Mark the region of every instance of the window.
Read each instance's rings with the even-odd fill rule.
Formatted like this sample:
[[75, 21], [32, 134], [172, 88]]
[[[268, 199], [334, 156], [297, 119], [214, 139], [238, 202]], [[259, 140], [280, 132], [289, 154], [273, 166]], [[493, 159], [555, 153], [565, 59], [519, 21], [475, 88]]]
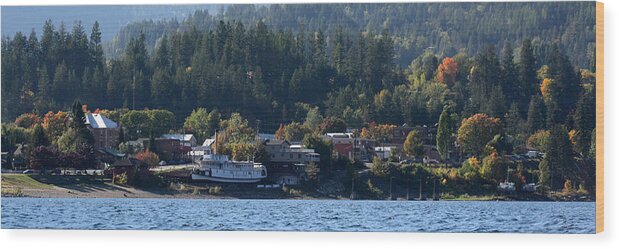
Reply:
[[289, 155], [290, 159], [293, 159], [293, 154], [291, 154]]
[[298, 154], [298, 159], [301, 159], [301, 154]]

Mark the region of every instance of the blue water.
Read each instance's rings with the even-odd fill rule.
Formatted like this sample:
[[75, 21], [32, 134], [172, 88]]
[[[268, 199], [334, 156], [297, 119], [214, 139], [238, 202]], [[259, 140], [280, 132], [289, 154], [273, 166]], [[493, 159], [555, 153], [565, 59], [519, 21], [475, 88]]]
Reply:
[[129, 198], [111, 199], [60, 198], [1, 198], [1, 229], [106, 229], [171, 230], [209, 230], [294, 231], [370, 231], [393, 232], [511, 232], [534, 233], [595, 233], [595, 203], [591, 202], [570, 203], [548, 202], [506, 202], [428, 201], [421, 202], [411, 201], [354, 201], [332, 200], [214, 200], [186, 199], [133, 199]]

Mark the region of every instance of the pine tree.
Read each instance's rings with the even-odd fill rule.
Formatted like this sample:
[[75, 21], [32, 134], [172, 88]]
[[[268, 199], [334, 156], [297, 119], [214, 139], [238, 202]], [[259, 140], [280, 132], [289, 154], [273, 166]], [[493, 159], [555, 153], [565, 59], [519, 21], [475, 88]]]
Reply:
[[567, 115], [573, 111], [580, 91], [580, 79], [577, 75], [568, 57], [560, 51], [557, 44], [553, 44], [548, 65], [548, 72], [549, 76], [556, 84], [556, 92], [552, 92], [551, 96], [553, 103], [548, 107], [549, 125], [564, 123], [567, 121]]
[[550, 135], [546, 151], [546, 155], [540, 164], [540, 169], [543, 173], [541, 177], [542, 185], [549, 187], [551, 190], [562, 189], [564, 180], [576, 180], [575, 177], [578, 173], [571, 144], [567, 130], [564, 126], [556, 125], [550, 130]]
[[51, 143], [50, 142], [45, 133], [42, 126], [40, 124], [36, 124], [33, 128], [31, 138], [30, 145], [33, 149], [34, 148], [41, 146], [47, 146]]
[[99, 67], [103, 66], [104, 61], [103, 48], [101, 44], [101, 32], [100, 30], [98, 21], [96, 21], [93, 25], [90, 37], [89, 48], [89, 52], [91, 59], [91, 65], [95, 67]]
[[518, 73], [517, 68], [514, 62], [513, 51], [509, 42], [504, 46], [501, 62], [501, 85], [505, 98], [505, 103], [509, 104], [520, 101], [520, 98], [526, 98], [520, 90], [520, 84], [518, 78]]
[[71, 128], [75, 130], [79, 137], [85, 141], [86, 145], [94, 145], [94, 138], [91, 132], [87, 128], [86, 121], [86, 117], [83, 110], [83, 107], [79, 100], [75, 100], [71, 108], [71, 125], [70, 123]]
[[511, 135], [515, 137], [523, 133], [523, 125], [524, 121], [523, 120], [520, 116], [520, 112], [518, 108], [518, 106], [514, 101], [510, 107], [508, 111], [505, 116], [506, 130], [507, 134]]
[[575, 148], [576, 151], [582, 155], [585, 155], [588, 151], [590, 147], [591, 135], [591, 131], [595, 129], [596, 120], [595, 116], [596, 108], [595, 97], [595, 93], [591, 91], [584, 91], [580, 96], [576, 108], [574, 115], [574, 128], [577, 133]]
[[519, 56], [518, 69], [519, 88], [518, 91], [521, 94], [518, 100], [519, 108], [522, 110], [526, 110], [528, 104], [529, 104], [531, 97], [537, 95], [535, 94], [538, 90], [538, 84], [536, 69], [536, 59], [533, 52], [533, 48], [530, 39], [525, 39], [522, 43]]

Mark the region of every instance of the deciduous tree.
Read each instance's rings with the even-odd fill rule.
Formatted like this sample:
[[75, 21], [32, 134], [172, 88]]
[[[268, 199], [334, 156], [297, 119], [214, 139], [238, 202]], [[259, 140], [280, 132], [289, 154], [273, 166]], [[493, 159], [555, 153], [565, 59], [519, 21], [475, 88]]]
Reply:
[[501, 134], [503, 130], [501, 122], [498, 118], [491, 118], [484, 114], [476, 114], [463, 120], [458, 132], [457, 141], [462, 151], [476, 155], [480, 155], [482, 152], [485, 145], [493, 139], [497, 134]]

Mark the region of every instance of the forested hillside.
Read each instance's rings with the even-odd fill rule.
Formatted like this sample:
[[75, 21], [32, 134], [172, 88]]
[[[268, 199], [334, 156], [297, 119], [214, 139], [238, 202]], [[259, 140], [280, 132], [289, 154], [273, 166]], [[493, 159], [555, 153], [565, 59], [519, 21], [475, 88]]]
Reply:
[[[595, 194], [595, 68], [591, 67], [593, 61], [594, 3], [566, 3], [359, 5], [272, 5], [268, 8], [237, 6], [229, 8], [226, 15], [214, 17], [200, 11], [178, 27], [168, 29], [166, 21], [155, 25], [147, 22], [128, 28], [121, 35], [131, 35], [118, 57], [105, 56], [98, 22], [87, 28], [78, 23], [70, 28], [50, 20], [43, 24], [42, 33], [17, 34], [2, 39], [1, 68], [3, 147], [15, 149], [18, 142], [30, 141], [32, 148], [46, 149], [52, 139], [70, 143], [84, 124], [79, 117], [84, 111], [97, 111], [119, 122], [125, 130], [119, 142], [148, 136], [153, 139], [166, 132], [192, 132], [203, 139], [221, 128], [233, 155], [249, 158], [255, 131], [275, 133], [279, 137], [294, 141], [304, 140], [306, 148], [314, 148], [321, 157], [321, 167], [331, 168], [332, 144], [317, 138], [327, 132], [342, 132], [355, 127], [361, 137], [383, 142], [391, 139], [395, 127], [406, 125], [436, 127], [436, 147], [444, 161], [453, 152], [465, 160], [460, 169], [452, 169], [449, 182], [457, 183], [458, 179], [470, 186], [495, 186], [509, 173], [504, 158], [513, 152], [521, 154], [531, 148], [547, 154], [532, 173], [541, 185], [553, 190], [566, 189], [566, 193], [573, 192], [572, 182], [579, 183], [578, 192]], [[410, 132], [403, 146], [405, 155], [423, 158], [422, 133]], [[376, 157], [372, 174], [388, 179], [380, 159]], [[524, 165], [518, 165], [516, 176], [523, 183]], [[61, 131], [71, 119], [73, 129]], [[42, 150], [32, 155], [48, 155]], [[133, 33], [132, 27], [145, 32]]]
[[594, 2], [537, 2], [533, 3], [435, 3], [331, 4], [275, 4], [262, 6], [248, 5], [230, 5], [226, 8], [225, 15], [213, 15], [206, 11], [198, 11], [183, 21], [173, 20], [136, 22], [124, 27], [113, 41], [105, 45], [110, 56], [117, 56], [122, 54], [130, 39], [144, 32], [147, 48], [152, 49], [157, 41], [164, 34], [170, 34], [176, 31], [186, 31], [194, 27], [200, 30], [214, 29], [220, 20], [229, 21], [240, 21], [247, 26], [261, 20], [273, 30], [290, 30], [295, 33], [306, 31], [323, 31], [327, 40], [333, 39], [336, 32], [341, 29], [351, 33], [364, 32], [380, 33], [386, 27], [393, 37], [395, 50], [395, 63], [399, 65], [407, 65], [415, 58], [427, 50], [446, 56], [452, 56], [461, 50], [465, 50], [470, 54], [475, 54], [486, 44], [490, 43], [501, 49], [506, 42], [519, 43], [526, 39], [531, 39], [535, 54], [545, 60], [549, 53], [551, 44], [556, 42], [569, 54], [572, 62], [583, 68], [593, 69], [594, 65], [595, 19]]
[[[418, 47], [431, 47], [402, 67], [396, 63], [401, 54], [396, 44], [403, 42], [392, 34], [416, 25], [393, 26], [394, 30], [367, 31], [355, 32], [356, 26], [346, 27], [347, 20], [370, 19], [369, 9], [396, 10], [388, 5], [360, 5], [348, 8], [344, 5], [318, 5], [311, 7], [303, 5], [273, 6], [252, 11], [258, 13], [290, 8], [290, 16], [299, 15], [298, 19], [317, 20], [325, 13], [341, 9], [351, 13], [333, 12], [331, 22], [337, 29], [327, 34], [310, 21], [307, 27], [294, 32], [283, 25], [286, 15], [272, 15], [283, 20], [271, 27], [262, 21], [225, 21], [233, 18], [227, 16], [202, 31], [203, 25], [193, 26], [186, 31], [174, 32], [159, 39], [154, 52], [148, 52], [146, 34], [139, 34], [131, 39], [119, 59], [111, 59], [104, 56], [99, 26], [95, 24], [89, 32], [78, 23], [70, 31], [50, 20], [44, 24], [42, 34], [31, 33], [27, 36], [20, 33], [2, 40], [2, 122], [10, 121], [22, 113], [33, 112], [41, 115], [50, 110], [66, 109], [77, 98], [94, 109], [128, 108], [132, 109], [159, 108], [171, 110], [180, 122], [196, 108], [218, 109], [225, 115], [238, 111], [252, 122], [259, 119], [264, 130], [275, 131], [281, 123], [304, 119], [308, 110], [317, 107], [322, 115], [342, 118], [349, 127], [362, 127], [372, 122], [397, 124], [430, 125], [437, 123], [444, 106], [448, 105], [462, 118], [481, 112], [496, 117], [515, 116], [518, 122], [526, 120], [531, 112], [537, 114], [533, 124], [573, 123], [576, 103], [586, 90], [580, 85], [591, 85], [593, 76], [590, 70], [581, 71], [570, 61], [583, 53], [570, 52], [580, 43], [564, 39], [561, 20], [571, 20], [577, 17], [559, 13], [561, 8], [574, 11], [585, 20], [594, 17], [582, 13], [593, 13], [593, 5], [572, 4], [552, 6], [548, 3], [510, 5], [499, 4], [479, 5], [464, 4], [430, 5], [402, 5], [423, 13], [443, 12], [453, 8], [475, 10], [482, 18], [489, 8], [510, 9], [509, 13], [544, 12], [551, 19], [536, 24], [547, 28], [513, 31], [519, 37], [535, 36], [536, 30], [555, 30], [545, 36], [546, 41], [566, 42], [566, 46], [551, 46], [543, 55], [536, 51], [536, 38], [512, 44], [472, 42], [470, 47], [483, 46], [480, 50], [462, 46], [455, 54], [435, 52], [445, 48], [440, 41], [418, 41], [411, 43]], [[485, 27], [488, 33], [497, 22], [487, 21], [457, 21], [452, 17], [443, 20], [438, 30], [452, 30], [452, 37], [479, 37], [469, 32]], [[596, 27], [570, 22], [576, 38], [592, 31]], [[232, 16], [242, 14], [247, 5], [228, 8]], [[366, 17], [354, 15], [354, 8], [368, 8]], [[522, 16], [525, 20], [536, 22], [537, 17]], [[507, 25], [508, 29], [520, 29], [523, 25]], [[404, 15], [386, 15], [395, 20]], [[417, 20], [412, 23], [427, 23]], [[394, 23], [403, 24], [403, 20]]]

